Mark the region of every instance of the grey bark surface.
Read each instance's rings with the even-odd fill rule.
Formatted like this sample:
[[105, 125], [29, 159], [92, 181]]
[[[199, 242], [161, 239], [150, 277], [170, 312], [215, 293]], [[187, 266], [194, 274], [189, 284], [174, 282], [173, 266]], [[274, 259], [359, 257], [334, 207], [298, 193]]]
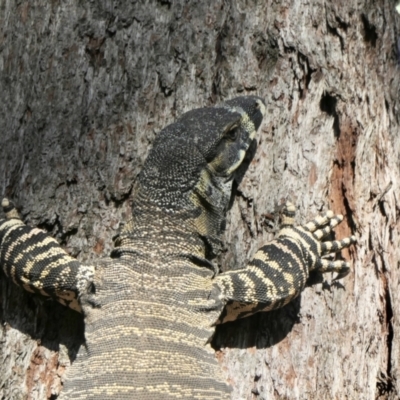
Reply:
[[[108, 255], [120, 222], [128, 219], [134, 184], [156, 133], [186, 110], [245, 94], [258, 94], [266, 99], [268, 112], [257, 139], [257, 149], [240, 184], [228, 220], [224, 252], [217, 260], [222, 270], [241, 268], [263, 242], [275, 236], [271, 216], [280, 200], [290, 198], [297, 206], [299, 223], [329, 207], [346, 218], [336, 231], [340, 238], [356, 232], [359, 244], [342, 255], [353, 263], [351, 275], [335, 283], [332, 275], [315, 276], [300, 297], [282, 309], [218, 327], [214, 342], [220, 362], [234, 388], [233, 399], [398, 399], [400, 395], [400, 137], [400, 77], [399, 56], [400, 16], [395, 13], [394, 0], [324, 0], [150, 1], [0, 1], [0, 194], [10, 196], [19, 204], [26, 222], [47, 229], [74, 256], [83, 261]], [[56, 399], [69, 366], [84, 340], [82, 318], [52, 301], [29, 295], [0, 275], [0, 399]]]

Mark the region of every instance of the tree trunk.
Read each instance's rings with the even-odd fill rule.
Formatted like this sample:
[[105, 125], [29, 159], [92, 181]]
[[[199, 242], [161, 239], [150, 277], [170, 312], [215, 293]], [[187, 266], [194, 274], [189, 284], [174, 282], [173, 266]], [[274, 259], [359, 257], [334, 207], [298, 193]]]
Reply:
[[[214, 342], [220, 362], [234, 388], [233, 399], [398, 399], [400, 395], [400, 205], [400, 80], [398, 39], [400, 22], [393, 0], [281, 0], [133, 1], [0, 1], [0, 122], [0, 193], [12, 197], [18, 204], [27, 223], [45, 228], [60, 241], [70, 254], [83, 261], [108, 255], [120, 222], [128, 219], [135, 181], [157, 131], [187, 110], [245, 94], [258, 94], [267, 100], [267, 115], [257, 139], [257, 149], [240, 184], [229, 217], [225, 238], [226, 250], [217, 260], [222, 270], [241, 268], [264, 240], [274, 237], [272, 215], [281, 198], [289, 198], [297, 205], [299, 223], [328, 208], [346, 216], [336, 231], [339, 238], [355, 232], [359, 244], [342, 255], [353, 262], [351, 274], [336, 282], [333, 275], [315, 276], [299, 298], [280, 310], [259, 315], [219, 327]], [[29, 295], [1, 276], [0, 399], [57, 399], [66, 372], [83, 340], [83, 323], [80, 315], [51, 301]]]

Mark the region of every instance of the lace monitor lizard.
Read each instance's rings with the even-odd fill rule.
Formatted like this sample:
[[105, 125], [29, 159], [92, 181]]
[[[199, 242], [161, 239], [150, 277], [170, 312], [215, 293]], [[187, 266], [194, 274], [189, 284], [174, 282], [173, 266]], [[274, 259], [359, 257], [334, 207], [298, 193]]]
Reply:
[[219, 251], [226, 210], [230, 201], [235, 174], [256, 134], [265, 113], [265, 101], [255, 96], [237, 97], [214, 107], [195, 109], [184, 114], [174, 123], [163, 129], [156, 139], [139, 177], [138, 190], [133, 202], [132, 218], [125, 224], [118, 237], [110, 257], [91, 265], [85, 265], [69, 256], [55, 240], [39, 229], [29, 227], [22, 222], [13, 203], [5, 198], [2, 203], [6, 218], [0, 221], [0, 264], [7, 277], [28, 291], [52, 297], [63, 304], [83, 313], [85, 322], [85, 342], [68, 373], [60, 398], [80, 400], [135, 399], [227, 399], [231, 390], [221, 375], [213, 350], [208, 344], [215, 325], [263, 311], [268, 311], [285, 305], [302, 291], [311, 270], [336, 271], [342, 276], [349, 271], [349, 264], [343, 261], [330, 261], [322, 256], [339, 251], [355, 242], [354, 236], [332, 242], [324, 239], [343, 218], [330, 211], [302, 226], [294, 226], [294, 206], [289, 203], [284, 207], [281, 229], [276, 239], [260, 248], [248, 265], [241, 269], [219, 274], [211, 261]]

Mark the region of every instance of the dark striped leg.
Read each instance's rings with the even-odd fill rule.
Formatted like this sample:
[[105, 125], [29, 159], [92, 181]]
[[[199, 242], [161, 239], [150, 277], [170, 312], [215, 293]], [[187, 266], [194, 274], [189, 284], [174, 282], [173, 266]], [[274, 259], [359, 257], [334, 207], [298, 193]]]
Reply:
[[247, 267], [240, 270], [226, 272], [216, 277], [214, 286], [220, 300], [227, 303], [225, 309], [218, 322], [221, 323], [248, 316], [257, 312], [270, 310], [282, 307], [299, 295], [305, 285], [311, 270], [317, 270], [323, 272], [334, 271], [342, 274], [349, 271], [349, 263], [342, 261], [331, 261], [321, 258], [325, 255], [338, 252], [354, 243], [357, 239], [353, 236], [341, 240], [331, 241], [322, 241], [343, 218], [339, 215], [335, 216], [333, 212], [329, 211], [324, 215], [302, 226], [294, 226], [295, 208], [291, 203], [287, 203], [282, 212], [281, 227], [277, 238], [259, 249]]
[[0, 265], [6, 275], [16, 284], [30, 292], [52, 297], [64, 305], [81, 312], [79, 300], [80, 295], [86, 292], [93, 281], [94, 267], [83, 265], [68, 255], [60, 246], [57, 241], [40, 229], [29, 227], [22, 222], [13, 203], [7, 199], [3, 199], [2, 206], [6, 218], [0, 221]]

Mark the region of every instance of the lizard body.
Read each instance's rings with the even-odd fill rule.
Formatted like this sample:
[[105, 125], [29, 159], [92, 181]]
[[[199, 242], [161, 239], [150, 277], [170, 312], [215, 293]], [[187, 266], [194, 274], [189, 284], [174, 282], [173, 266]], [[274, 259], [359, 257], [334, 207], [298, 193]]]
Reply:
[[85, 265], [68, 256], [55, 241], [42, 231], [26, 226], [20, 219], [13, 204], [6, 199], [2, 203], [6, 218], [0, 221], [0, 264], [6, 275], [16, 283], [29, 291], [52, 297], [84, 315], [85, 323], [85, 342], [70, 370], [60, 398], [81, 400], [134, 399], [229, 399], [230, 388], [225, 382], [209, 343], [215, 325], [285, 305], [302, 291], [311, 270], [345, 272], [350, 269], [345, 261], [329, 261], [320, 257], [326, 254], [339, 251], [355, 242], [355, 237], [330, 242], [321, 240], [343, 219], [330, 212], [302, 226], [294, 226], [294, 206], [287, 204], [283, 211], [282, 229], [276, 239], [260, 248], [250, 263], [242, 269], [219, 274], [211, 261], [218, 253], [235, 172], [241, 164], [265, 114], [265, 105], [262, 99], [254, 96], [236, 98], [216, 106], [189, 111], [160, 132], [145, 163], [133, 203], [132, 217], [125, 225], [115, 242], [116, 246], [110, 257], [92, 265]]

